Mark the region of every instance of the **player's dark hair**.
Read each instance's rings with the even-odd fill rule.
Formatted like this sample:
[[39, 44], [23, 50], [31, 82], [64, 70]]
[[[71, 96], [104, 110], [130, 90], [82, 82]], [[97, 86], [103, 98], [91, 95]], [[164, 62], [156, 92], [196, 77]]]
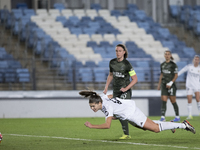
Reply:
[[128, 51], [125, 45], [123, 44], [119, 44], [115, 47], [122, 47], [125, 52], [124, 57], [125, 58], [129, 57], [128, 56]]
[[174, 59], [172, 56], [172, 54], [170, 50], [168, 49], [164, 51], [166, 52], [164, 53], [169, 52], [171, 55], [170, 59], [173, 61]]
[[90, 91], [84, 90], [86, 91], [81, 91], [78, 93], [82, 96], [87, 97], [85, 98], [89, 97], [89, 103], [94, 103], [98, 104], [100, 101], [102, 104], [102, 99], [101, 98], [96, 92]]

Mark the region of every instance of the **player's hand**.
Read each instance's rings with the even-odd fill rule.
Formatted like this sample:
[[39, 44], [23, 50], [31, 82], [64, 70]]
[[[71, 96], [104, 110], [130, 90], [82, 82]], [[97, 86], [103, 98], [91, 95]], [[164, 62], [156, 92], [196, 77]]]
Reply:
[[166, 88], [170, 89], [173, 83], [173, 81], [170, 81], [170, 82], [166, 84]]
[[90, 122], [86, 121], [84, 125], [87, 127], [91, 128], [91, 126], [92, 126]]
[[160, 90], [160, 85], [158, 85], [157, 88], [157, 90]]
[[107, 89], [105, 88], [103, 92], [105, 95], [107, 93]]
[[128, 91], [124, 88], [121, 88], [120, 91], [124, 92]]

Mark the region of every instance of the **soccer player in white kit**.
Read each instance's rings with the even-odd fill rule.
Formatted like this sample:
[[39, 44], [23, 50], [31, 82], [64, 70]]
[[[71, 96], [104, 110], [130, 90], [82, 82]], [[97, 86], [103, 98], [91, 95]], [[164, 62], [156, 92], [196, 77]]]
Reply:
[[197, 55], [195, 55], [193, 60], [193, 64], [189, 64], [187, 65], [178, 72], [178, 76], [180, 76], [182, 73], [187, 72], [186, 85], [187, 96], [188, 102], [188, 107], [187, 105], [188, 111], [188, 115], [187, 119], [192, 119], [192, 98], [194, 93], [197, 102], [197, 106], [200, 114], [200, 99], [199, 101], [200, 95], [199, 96], [200, 88], [200, 75], [199, 56]]
[[91, 124], [91, 123], [87, 121], [84, 125], [87, 127], [91, 128], [100, 129], [109, 129], [111, 125], [112, 120], [119, 119], [127, 120], [130, 124], [141, 129], [145, 130], [149, 130], [157, 133], [164, 130], [176, 129], [179, 128], [184, 129], [188, 131], [190, 131], [195, 134], [196, 132], [194, 127], [186, 120], [183, 121], [183, 123], [166, 122], [158, 121], [153, 121], [145, 116], [137, 106], [136, 107], [135, 101], [131, 100], [125, 100], [118, 98], [112, 98], [112, 95], [104, 95], [104, 94], [100, 96], [95, 92], [91, 91], [80, 91], [79, 94], [85, 97], [89, 97], [89, 104], [91, 109], [96, 113], [99, 109], [100, 110], [105, 114], [106, 122], [102, 124], [98, 125]]

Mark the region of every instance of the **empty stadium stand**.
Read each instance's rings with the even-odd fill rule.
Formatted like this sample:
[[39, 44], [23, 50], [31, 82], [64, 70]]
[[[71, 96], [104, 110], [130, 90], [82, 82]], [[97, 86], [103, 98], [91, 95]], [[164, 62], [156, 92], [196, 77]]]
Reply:
[[[32, 49], [33, 58], [38, 58], [43, 63], [47, 64], [48, 71], [53, 70], [56, 76], [64, 77], [62, 81], [66, 86], [70, 86], [72, 88], [81, 89], [89, 85], [92, 86], [99, 85], [95, 88], [103, 88], [109, 71], [109, 60], [115, 57], [115, 46], [120, 43], [126, 44], [129, 54], [128, 58], [138, 74], [138, 84], [134, 87], [146, 89], [155, 88], [159, 77], [159, 65], [164, 59], [164, 52], [166, 49], [170, 49], [175, 60], [180, 68], [187, 63], [196, 54], [195, 50], [181, 41], [166, 28], [157, 23], [142, 10], [140, 10], [135, 4], [128, 4], [127, 9], [122, 11], [118, 10], [114, 10], [110, 11], [102, 8], [99, 4], [92, 4], [90, 9], [66, 9], [64, 5], [58, 3], [53, 6], [54, 8], [47, 11], [46, 9], [38, 9], [35, 11], [32, 9], [13, 9], [9, 12], [7, 9], [0, 10], [0, 14], [1, 24], [4, 28], [4, 30], [9, 30], [14, 37], [18, 39], [18, 44], [23, 43], [25, 44], [25, 51]], [[16, 79], [20, 82], [28, 82], [32, 75], [27, 75], [27, 70], [19, 68], [16, 72]], [[177, 18], [178, 16], [178, 7], [170, 7], [172, 17]], [[185, 78], [185, 74], [184, 76], [177, 81], [184, 82]], [[8, 75], [9, 80], [13, 81], [13, 75]], [[0, 74], [1, 78], [5, 75]], [[80, 86], [81, 82], [84, 86]], [[181, 21], [184, 22], [184, 17]], [[5, 80], [0, 79], [0, 82]]]

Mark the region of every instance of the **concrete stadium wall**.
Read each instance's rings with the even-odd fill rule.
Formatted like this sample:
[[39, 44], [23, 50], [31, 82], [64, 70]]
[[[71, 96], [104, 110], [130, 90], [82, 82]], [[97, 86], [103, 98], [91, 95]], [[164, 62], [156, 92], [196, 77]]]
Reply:
[[[46, 118], [69, 117], [105, 117], [101, 111], [94, 113], [89, 107], [88, 100], [83, 98], [78, 95], [78, 91], [51, 91], [29, 92], [24, 91], [20, 92], [0, 92], [0, 118]], [[136, 104], [146, 116], [160, 116], [161, 102], [159, 94], [159, 91], [137, 91], [133, 90], [133, 100], [135, 100]], [[187, 116], [187, 100], [185, 96], [180, 97], [184, 91], [179, 93], [177, 98], [177, 102], [179, 107], [180, 116]], [[166, 116], [174, 116], [174, 110], [169, 100], [167, 104], [167, 109]], [[193, 100], [193, 115], [198, 115], [197, 105], [195, 100]], [[151, 93], [151, 95], [148, 95], [148, 92]]]

